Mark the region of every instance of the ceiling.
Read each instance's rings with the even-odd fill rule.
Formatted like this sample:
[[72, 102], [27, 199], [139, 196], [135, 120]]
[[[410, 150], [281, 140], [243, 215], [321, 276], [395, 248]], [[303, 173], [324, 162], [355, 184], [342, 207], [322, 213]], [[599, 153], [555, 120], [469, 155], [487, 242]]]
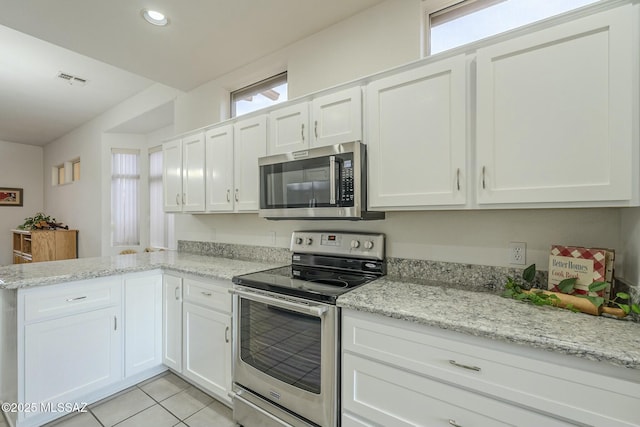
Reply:
[[[0, 140], [37, 145], [45, 145], [99, 114], [157, 82], [184, 91], [188, 91], [383, 1], [382, 0], [193, 0], [178, 2], [174, 0], [0, 0]], [[165, 27], [152, 26], [142, 19], [141, 10], [145, 8], [155, 9], [167, 14], [170, 24]], [[87, 79], [87, 85], [71, 84], [56, 77], [61, 72]], [[165, 122], [169, 109], [165, 107], [146, 118], [161, 117]], [[131, 124], [129, 128], [148, 129], [151, 125], [149, 119], [143, 123]]]

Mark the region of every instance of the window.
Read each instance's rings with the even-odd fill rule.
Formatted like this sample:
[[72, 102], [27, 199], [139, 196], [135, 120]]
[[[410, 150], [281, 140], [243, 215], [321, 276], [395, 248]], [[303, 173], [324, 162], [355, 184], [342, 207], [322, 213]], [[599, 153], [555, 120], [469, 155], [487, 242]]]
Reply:
[[163, 163], [162, 146], [151, 148], [149, 154], [149, 200], [150, 222], [150, 246], [157, 248], [169, 248], [169, 243], [172, 239], [173, 221], [173, 215], [165, 213], [163, 209]]
[[428, 54], [434, 54], [519, 27], [593, 3], [599, 0], [556, 0], [552, 1], [530, 0], [465, 0], [438, 11], [426, 11], [426, 26], [429, 30]]
[[231, 93], [231, 116], [236, 117], [245, 114], [280, 103], [288, 100], [287, 72], [278, 75], [238, 90]]
[[66, 162], [60, 165], [54, 166], [52, 169], [52, 185], [62, 185], [80, 180], [80, 159], [78, 158], [71, 161]]
[[139, 223], [139, 201], [140, 185], [139, 150], [112, 149], [111, 198], [112, 240], [112, 246], [140, 245]]

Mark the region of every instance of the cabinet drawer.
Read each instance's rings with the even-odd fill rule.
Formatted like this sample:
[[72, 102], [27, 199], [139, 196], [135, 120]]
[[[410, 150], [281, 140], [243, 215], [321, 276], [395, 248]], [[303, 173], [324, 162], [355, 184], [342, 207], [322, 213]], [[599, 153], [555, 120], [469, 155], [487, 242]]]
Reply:
[[65, 316], [119, 304], [121, 297], [121, 278], [115, 278], [99, 279], [30, 289], [23, 291], [24, 301], [24, 322], [29, 323], [45, 319]]
[[188, 278], [184, 278], [183, 285], [183, 298], [185, 302], [190, 302], [227, 313], [231, 313], [231, 296], [228, 291], [231, 285], [227, 286], [225, 282], [216, 283], [212, 281], [201, 281]]
[[[512, 402], [530, 408], [535, 408], [588, 425], [629, 426], [638, 425], [640, 418], [635, 410], [640, 404], [640, 384], [597, 373], [606, 371], [607, 365], [568, 357], [562, 358], [564, 365], [553, 362], [560, 359], [559, 355], [545, 353], [544, 360], [524, 356], [505, 344], [493, 342], [398, 320], [366, 314], [348, 312], [343, 321], [343, 350], [352, 352], [412, 371], [436, 380], [464, 387], [469, 390]], [[580, 369], [569, 366], [566, 359], [576, 363], [580, 362]], [[633, 373], [624, 372], [625, 377], [629, 378]], [[536, 353], [532, 348], [531, 355]]]
[[[371, 420], [386, 427], [445, 426], [453, 425], [483, 427], [516, 426], [523, 427], [559, 427], [572, 425], [561, 421], [465, 390], [387, 365], [349, 354], [345, 354], [343, 360], [344, 371], [342, 400], [343, 408]], [[354, 423], [353, 425], [367, 425]]]

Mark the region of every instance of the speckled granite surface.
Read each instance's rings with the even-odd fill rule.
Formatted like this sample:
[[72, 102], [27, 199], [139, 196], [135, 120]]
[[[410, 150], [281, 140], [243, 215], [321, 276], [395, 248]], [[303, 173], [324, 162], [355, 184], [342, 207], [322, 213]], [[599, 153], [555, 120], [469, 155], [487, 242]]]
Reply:
[[500, 297], [491, 287], [470, 289], [441, 282], [431, 282], [413, 283], [385, 277], [358, 288], [338, 298], [338, 306], [355, 310], [379, 314], [390, 317], [481, 337], [526, 345], [598, 361], [604, 361], [627, 368], [640, 369], [640, 323], [588, 315], [550, 307], [539, 307]]
[[189, 253], [199, 255], [237, 259], [267, 262], [274, 262], [286, 264], [291, 262], [291, 251], [287, 248], [268, 247], [212, 242], [188, 241], [179, 240], [178, 243], [178, 252], [183, 253]]
[[0, 289], [14, 289], [26, 287], [47, 285], [72, 281], [162, 268], [166, 270], [222, 279], [230, 279], [235, 275], [258, 271], [283, 265], [283, 263], [258, 262], [205, 256], [169, 251], [145, 253], [107, 257], [84, 258], [61, 261], [13, 265], [0, 268]]

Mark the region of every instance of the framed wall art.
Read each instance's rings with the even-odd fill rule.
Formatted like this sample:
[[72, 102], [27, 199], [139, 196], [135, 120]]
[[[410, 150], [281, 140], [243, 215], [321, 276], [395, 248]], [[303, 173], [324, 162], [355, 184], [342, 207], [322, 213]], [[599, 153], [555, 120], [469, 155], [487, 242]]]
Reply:
[[23, 206], [23, 188], [8, 188], [0, 187], [0, 206]]

